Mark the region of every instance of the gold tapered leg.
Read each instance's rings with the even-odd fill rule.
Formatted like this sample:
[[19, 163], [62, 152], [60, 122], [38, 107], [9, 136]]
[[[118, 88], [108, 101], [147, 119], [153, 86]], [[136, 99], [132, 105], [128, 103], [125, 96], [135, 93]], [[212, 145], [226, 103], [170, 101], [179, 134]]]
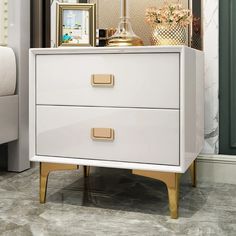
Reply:
[[84, 175], [85, 179], [87, 177], [89, 177], [90, 173], [90, 167], [88, 166], [84, 166]]
[[52, 171], [56, 171], [75, 170], [79, 168], [79, 166], [75, 165], [60, 164], [48, 163], [40, 163], [40, 203], [45, 203], [46, 201], [47, 186], [49, 173]]
[[197, 176], [196, 165], [196, 161], [194, 161], [191, 165], [189, 169], [190, 171], [192, 183], [192, 186], [195, 187], [197, 186]]
[[172, 219], [177, 219], [178, 217], [178, 213], [179, 189], [179, 182], [180, 174], [174, 173], [161, 172], [147, 171], [133, 170], [133, 174], [147, 177], [159, 180], [165, 183], [167, 187], [168, 191], [169, 200], [169, 204], [170, 214]]
[[169, 204], [170, 214], [172, 219], [176, 219], [178, 218], [178, 214], [179, 198], [179, 175], [177, 174], [176, 173], [174, 178], [173, 176], [174, 185], [172, 184], [167, 185], [168, 192]]
[[46, 202], [46, 198], [47, 186], [49, 171], [48, 173], [43, 167], [43, 163], [40, 163], [40, 203], [44, 203]]

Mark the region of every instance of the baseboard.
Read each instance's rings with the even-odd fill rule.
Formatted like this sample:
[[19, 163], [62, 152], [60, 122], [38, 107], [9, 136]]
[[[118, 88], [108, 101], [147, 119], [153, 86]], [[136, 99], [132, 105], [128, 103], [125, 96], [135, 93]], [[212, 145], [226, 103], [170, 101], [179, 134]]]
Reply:
[[197, 162], [197, 169], [198, 181], [204, 182], [225, 183], [232, 184], [236, 184], [236, 156], [216, 155], [202, 155], [198, 157]]

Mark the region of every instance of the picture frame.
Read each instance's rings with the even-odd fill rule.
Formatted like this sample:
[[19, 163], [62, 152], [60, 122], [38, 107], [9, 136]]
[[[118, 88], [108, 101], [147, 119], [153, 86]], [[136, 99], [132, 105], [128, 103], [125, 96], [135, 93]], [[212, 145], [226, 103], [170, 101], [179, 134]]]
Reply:
[[56, 45], [57, 47], [80, 46], [96, 46], [96, 4], [77, 3], [73, 4], [63, 3], [57, 3], [57, 20]]

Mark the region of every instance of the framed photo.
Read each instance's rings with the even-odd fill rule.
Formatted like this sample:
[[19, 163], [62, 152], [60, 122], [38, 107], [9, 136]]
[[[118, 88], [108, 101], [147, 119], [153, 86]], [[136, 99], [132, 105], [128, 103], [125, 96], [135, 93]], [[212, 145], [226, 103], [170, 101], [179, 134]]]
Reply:
[[57, 47], [64, 46], [96, 46], [96, 4], [75, 4], [57, 3], [57, 36], [56, 45]]

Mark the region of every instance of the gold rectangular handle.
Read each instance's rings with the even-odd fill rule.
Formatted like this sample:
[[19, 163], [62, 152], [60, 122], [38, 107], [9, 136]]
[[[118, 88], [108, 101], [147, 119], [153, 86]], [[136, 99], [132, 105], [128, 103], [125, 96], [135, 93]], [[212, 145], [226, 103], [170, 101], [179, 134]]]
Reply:
[[115, 137], [115, 134], [114, 129], [108, 128], [92, 128], [91, 131], [91, 138], [96, 141], [96, 140], [113, 141]]
[[114, 75], [110, 74], [93, 74], [91, 77], [91, 83], [93, 87], [113, 87], [114, 85]]

